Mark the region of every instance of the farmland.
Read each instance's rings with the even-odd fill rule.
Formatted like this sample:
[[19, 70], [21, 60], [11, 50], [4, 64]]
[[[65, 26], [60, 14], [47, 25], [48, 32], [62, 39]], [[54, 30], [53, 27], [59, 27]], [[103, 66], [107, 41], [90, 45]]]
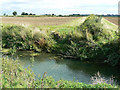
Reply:
[[[21, 24], [19, 25], [23, 24], [37, 26], [44, 26], [51, 25], [49, 26], [56, 25], [62, 25], [70, 22], [76, 19], [81, 18], [79, 17], [2, 17], [2, 23], [15, 24]], [[117, 25], [118, 25], [118, 17], [104, 17], [104, 18], [113, 23]]]
[[118, 17], [104, 17], [104, 18], [117, 25], [118, 25]]
[[42, 26], [45, 25], [43, 26], [48, 25], [59, 25], [64, 24], [71, 21], [76, 19], [80, 17], [2, 17], [2, 23], [17, 24], [24, 24], [38, 26]]

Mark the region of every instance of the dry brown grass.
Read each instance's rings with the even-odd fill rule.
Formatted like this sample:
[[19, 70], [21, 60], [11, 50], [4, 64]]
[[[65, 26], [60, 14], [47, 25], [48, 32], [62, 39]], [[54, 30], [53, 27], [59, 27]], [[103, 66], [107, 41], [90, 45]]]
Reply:
[[21, 24], [32, 25], [36, 26], [51, 25], [61, 25], [71, 21], [80, 17], [3, 17], [2, 19], [2, 23], [17, 24]]
[[113, 23], [117, 25], [118, 25], [118, 17], [104, 17], [104, 18]]
[[[69, 22], [75, 19], [80, 18], [78, 17], [2, 17], [2, 23], [16, 24], [20, 24], [31, 25], [37, 26], [52, 25], [61, 25]], [[118, 17], [104, 17], [104, 18], [113, 23], [117, 25], [118, 25]]]

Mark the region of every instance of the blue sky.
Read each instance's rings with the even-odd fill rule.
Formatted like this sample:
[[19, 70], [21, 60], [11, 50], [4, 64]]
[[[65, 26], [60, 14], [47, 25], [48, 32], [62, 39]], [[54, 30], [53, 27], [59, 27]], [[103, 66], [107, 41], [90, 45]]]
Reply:
[[11, 15], [13, 11], [17, 11], [19, 15], [20, 14], [22, 13], [20, 12], [34, 13], [39, 15], [42, 14], [51, 14], [53, 13], [58, 15], [59, 14], [64, 14], [62, 15], [69, 14], [117, 14], [118, 12], [118, 1], [120, 0], [2, 0], [0, 3], [0, 15], [4, 15], [2, 14], [5, 13]]

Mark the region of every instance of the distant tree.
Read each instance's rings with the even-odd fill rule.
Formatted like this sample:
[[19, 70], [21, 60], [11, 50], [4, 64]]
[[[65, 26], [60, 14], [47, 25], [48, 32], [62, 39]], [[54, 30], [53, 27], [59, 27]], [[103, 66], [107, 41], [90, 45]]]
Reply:
[[22, 12], [21, 15], [25, 15], [25, 12]]
[[45, 14], [45, 16], [51, 16], [51, 14]]
[[25, 13], [25, 15], [30, 15], [27, 13]]
[[21, 15], [30, 15], [28, 13], [24, 12], [22, 12]]
[[57, 15], [61, 17], [63, 15], [59, 14], [61, 15]]
[[12, 13], [15, 17], [17, 14], [17, 12], [15, 11]]
[[52, 14], [53, 17], [55, 14]]
[[31, 12], [29, 15], [33, 15]]
[[5, 16], [6, 16], [6, 13], [2, 14]]

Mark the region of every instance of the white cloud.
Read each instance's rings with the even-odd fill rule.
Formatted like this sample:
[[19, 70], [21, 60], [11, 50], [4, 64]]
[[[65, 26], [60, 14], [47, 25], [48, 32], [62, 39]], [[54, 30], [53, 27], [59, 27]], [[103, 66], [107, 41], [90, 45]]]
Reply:
[[[118, 3], [119, 0], [3, 0], [0, 2], [0, 6], [2, 6], [3, 10], [4, 11], [11, 10], [11, 12], [14, 10], [23, 11], [21, 10], [32, 11], [36, 11], [33, 13], [38, 13], [37, 11], [43, 10], [39, 13], [41, 13], [46, 11], [46, 13], [51, 11], [52, 12], [59, 12], [59, 14], [61, 10], [62, 13], [71, 13], [73, 11], [75, 13], [83, 12], [87, 13], [91, 12], [92, 13], [99, 12], [103, 12], [103, 11], [106, 13], [112, 12], [110, 11], [111, 9], [113, 13], [117, 13]], [[99, 9], [99, 11], [95, 11], [98, 7]], [[60, 11], [55, 11], [58, 10]], [[105, 10], [106, 10], [108, 11], [104, 11]]]

